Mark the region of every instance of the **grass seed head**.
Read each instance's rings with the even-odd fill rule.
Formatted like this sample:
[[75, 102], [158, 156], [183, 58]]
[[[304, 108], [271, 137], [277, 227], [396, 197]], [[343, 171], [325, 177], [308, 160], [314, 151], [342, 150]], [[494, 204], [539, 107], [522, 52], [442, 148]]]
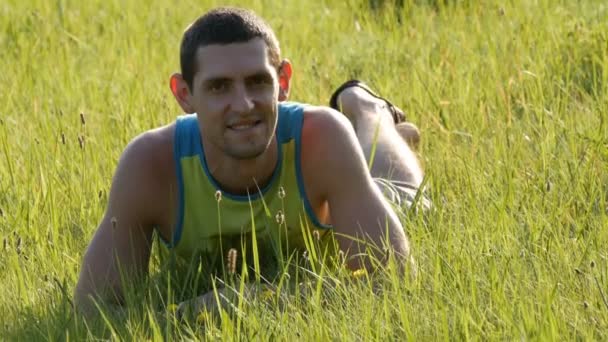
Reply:
[[215, 193], [216, 200], [218, 203], [221, 202], [222, 198], [222, 194], [220, 190], [217, 190]]
[[84, 113], [81, 112], [80, 115], [80, 120], [82, 125], [84, 126], [86, 123]]
[[276, 215], [275, 218], [278, 224], [280, 225], [284, 223], [285, 218], [283, 212], [280, 210], [279, 210]]
[[228, 251], [227, 261], [228, 271], [231, 275], [236, 273], [236, 262], [238, 255], [238, 253], [236, 249], [232, 248]]

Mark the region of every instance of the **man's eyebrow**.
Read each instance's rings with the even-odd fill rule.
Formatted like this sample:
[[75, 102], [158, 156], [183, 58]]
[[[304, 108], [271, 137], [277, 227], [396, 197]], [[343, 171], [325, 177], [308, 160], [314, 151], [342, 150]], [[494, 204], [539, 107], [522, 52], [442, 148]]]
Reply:
[[219, 76], [220, 77], [213, 77], [205, 79], [204, 78], [201, 82], [202, 85], [208, 85], [216, 83], [220, 83], [229, 82], [231, 81], [231, 79], [227, 77], [223, 77]]
[[257, 71], [247, 76], [246, 79], [258, 78], [261, 77], [271, 79], [272, 77], [271, 73], [269, 71], [265, 70], [259, 70], [261, 71]]

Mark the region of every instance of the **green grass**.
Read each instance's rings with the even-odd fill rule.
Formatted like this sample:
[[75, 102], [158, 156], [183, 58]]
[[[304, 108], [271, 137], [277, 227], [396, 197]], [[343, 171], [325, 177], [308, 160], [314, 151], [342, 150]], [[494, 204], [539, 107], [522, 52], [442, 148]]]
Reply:
[[257, 10], [275, 29], [284, 53], [294, 64], [293, 100], [326, 104], [334, 87], [350, 77], [362, 77], [403, 108], [422, 131], [421, 156], [435, 210], [422, 217], [403, 218], [420, 270], [415, 281], [387, 274], [383, 291], [375, 296], [365, 282], [332, 290], [326, 296], [314, 295], [303, 301], [288, 298], [286, 305], [242, 304], [239, 313], [205, 329], [155, 319], [159, 297], [150, 291], [139, 295], [148, 298], [121, 316], [109, 315], [105, 321], [87, 325], [71, 312], [70, 301], [84, 250], [102, 216], [113, 171], [124, 145], [138, 133], [173, 120], [181, 112], [168, 90], [168, 75], [179, 68], [179, 40], [186, 25], [218, 2], [183, 1], [170, 6], [169, 1], [77, 1], [5, 0], [0, 5], [0, 236], [4, 240], [0, 257], [0, 338], [10, 340], [204, 338], [307, 340], [465, 339], [480, 340], [604, 340], [608, 338], [608, 41], [608, 6], [602, 1], [405, 1], [403, 8], [394, 8], [389, 0], [373, 12], [366, 1], [283, 2], [260, 0], [237, 3]]

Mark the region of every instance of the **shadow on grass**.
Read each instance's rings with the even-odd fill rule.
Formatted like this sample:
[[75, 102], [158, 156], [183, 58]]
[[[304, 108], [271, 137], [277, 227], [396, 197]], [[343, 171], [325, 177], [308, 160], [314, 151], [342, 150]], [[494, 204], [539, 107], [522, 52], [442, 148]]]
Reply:
[[[76, 316], [71, 304], [61, 293], [55, 293], [46, 298], [46, 301], [42, 302], [37, 306], [32, 306], [24, 308], [20, 313], [18, 318], [9, 328], [3, 338], [13, 341], [39, 341], [48, 340], [55, 341], [73, 339], [75, 338], [79, 340], [87, 338], [88, 333], [87, 328], [83, 321]], [[110, 338], [109, 330], [106, 334], [97, 334], [101, 338]]]

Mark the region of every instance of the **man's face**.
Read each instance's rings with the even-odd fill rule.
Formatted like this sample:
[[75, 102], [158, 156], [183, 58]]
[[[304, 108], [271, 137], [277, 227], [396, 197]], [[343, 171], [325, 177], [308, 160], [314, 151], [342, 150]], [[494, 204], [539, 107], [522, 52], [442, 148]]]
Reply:
[[261, 39], [254, 39], [247, 42], [222, 45], [210, 45], [199, 48], [197, 55], [198, 71], [193, 80], [190, 100], [190, 104], [197, 114], [205, 149], [211, 148], [216, 149], [235, 159], [250, 159], [259, 156], [266, 150], [273, 138], [277, 122], [278, 100], [279, 87], [276, 68], [270, 63], [265, 42]]

